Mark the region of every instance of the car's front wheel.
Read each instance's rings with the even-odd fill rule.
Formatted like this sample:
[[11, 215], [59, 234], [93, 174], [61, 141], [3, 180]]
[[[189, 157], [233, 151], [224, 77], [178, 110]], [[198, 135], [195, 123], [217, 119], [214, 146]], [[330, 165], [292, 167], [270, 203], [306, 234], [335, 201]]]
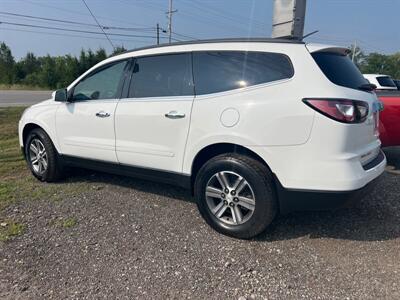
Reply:
[[263, 232], [272, 221], [277, 211], [277, 201], [274, 188], [273, 179], [269, 170], [265, 165], [258, 161], [243, 155], [233, 154], [224, 154], [215, 157], [206, 163], [199, 171], [196, 177], [194, 190], [200, 212], [209, 225], [221, 233], [234, 237], [247, 239], [255, 236]]
[[37, 178], [42, 181], [50, 182], [57, 181], [61, 177], [62, 171], [62, 167], [59, 161], [58, 154], [51, 140], [47, 134], [41, 129], [37, 128], [30, 131], [25, 141], [25, 146], [24, 150], [26, 159], [29, 167], [33, 175]]

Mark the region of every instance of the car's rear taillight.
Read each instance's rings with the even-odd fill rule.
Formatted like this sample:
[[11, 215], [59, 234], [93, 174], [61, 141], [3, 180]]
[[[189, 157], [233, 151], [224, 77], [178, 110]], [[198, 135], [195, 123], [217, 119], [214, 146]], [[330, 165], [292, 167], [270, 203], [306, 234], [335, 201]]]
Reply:
[[359, 123], [363, 122], [367, 119], [369, 110], [369, 106], [367, 102], [355, 100], [339, 99], [305, 99], [302, 101], [315, 110], [328, 117], [334, 120], [345, 123]]

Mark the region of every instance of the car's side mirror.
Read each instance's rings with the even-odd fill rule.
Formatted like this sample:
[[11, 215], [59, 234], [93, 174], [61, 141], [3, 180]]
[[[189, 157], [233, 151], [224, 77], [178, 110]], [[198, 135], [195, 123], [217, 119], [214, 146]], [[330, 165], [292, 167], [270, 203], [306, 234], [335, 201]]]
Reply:
[[67, 89], [63, 88], [65, 89], [60, 89], [56, 91], [54, 96], [54, 100], [58, 102], [67, 102], [68, 100], [68, 96]]

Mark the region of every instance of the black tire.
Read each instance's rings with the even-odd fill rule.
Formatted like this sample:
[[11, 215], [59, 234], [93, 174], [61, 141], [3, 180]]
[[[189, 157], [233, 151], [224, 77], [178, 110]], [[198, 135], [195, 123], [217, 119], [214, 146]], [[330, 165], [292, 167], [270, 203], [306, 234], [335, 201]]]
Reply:
[[[63, 173], [63, 169], [59, 159], [59, 156], [49, 136], [45, 132], [45, 131], [39, 128], [36, 128], [29, 132], [26, 139], [24, 143], [24, 151], [26, 160], [30, 170], [35, 177], [41, 181], [50, 182], [54, 182], [58, 180], [62, 177]], [[31, 153], [29, 149], [31, 144], [36, 138], [41, 142], [45, 149], [47, 156], [47, 167], [43, 173], [39, 173], [35, 170], [30, 158]]]
[[[272, 175], [268, 168], [260, 162], [247, 156], [231, 153], [216, 156], [203, 165], [196, 177], [194, 187], [194, 194], [197, 201], [198, 208], [201, 214], [207, 223], [217, 231], [223, 234], [237, 238], [244, 239], [249, 239], [254, 237], [263, 232], [273, 220], [277, 212], [277, 198]], [[249, 184], [254, 195], [255, 204], [253, 212], [249, 219], [241, 224], [228, 224], [213, 214], [207, 202], [206, 191], [207, 186], [214, 174], [221, 172], [232, 172], [244, 178]]]

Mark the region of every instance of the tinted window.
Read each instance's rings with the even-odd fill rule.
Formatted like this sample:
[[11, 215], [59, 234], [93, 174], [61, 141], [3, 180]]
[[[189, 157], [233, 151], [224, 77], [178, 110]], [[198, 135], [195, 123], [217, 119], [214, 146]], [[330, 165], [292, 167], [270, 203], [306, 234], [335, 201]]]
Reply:
[[350, 88], [357, 89], [364, 84], [368, 83], [354, 63], [350, 59], [348, 56], [334, 53], [326, 52], [318, 52], [312, 54], [312, 56], [320, 68], [328, 79], [332, 82], [338, 85]]
[[73, 100], [93, 100], [108, 99], [112, 99], [119, 98], [117, 94], [119, 89], [119, 85], [124, 71], [124, 68], [127, 62], [126, 61], [122, 61], [110, 65], [106, 67], [93, 72], [82, 80], [74, 87], [73, 96]]
[[191, 65], [191, 58], [190, 54], [185, 53], [183, 54], [177, 54], [154, 56], [144, 57], [136, 59], [129, 91], [129, 98], [146, 97], [177, 96], [193, 95], [193, 89]]
[[206, 94], [225, 91], [254, 85], [284, 79], [292, 77], [294, 73], [291, 63], [285, 55], [274, 53], [255, 52], [233, 51], [208, 51], [206, 52], [197, 52], [193, 53], [193, 64], [196, 92], [196, 94]]
[[392, 79], [388, 76], [380, 76], [376, 78], [379, 84], [384, 87], [396, 87], [396, 86]]
[[400, 80], [394, 80], [395, 83], [398, 89], [400, 90]]

